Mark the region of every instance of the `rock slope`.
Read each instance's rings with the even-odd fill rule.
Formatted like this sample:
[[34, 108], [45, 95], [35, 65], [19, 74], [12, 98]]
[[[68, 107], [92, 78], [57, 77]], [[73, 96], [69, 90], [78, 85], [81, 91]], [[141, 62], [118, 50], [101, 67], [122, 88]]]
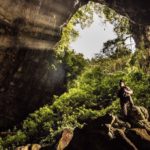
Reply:
[[149, 150], [150, 148], [150, 122], [148, 122], [149, 115], [148, 114], [147, 110], [143, 107], [134, 106], [132, 110], [125, 121], [124, 118], [118, 117], [111, 114], [108, 114], [102, 117], [100, 117], [94, 120], [87, 121], [85, 126], [81, 129], [77, 128], [78, 129], [75, 129], [73, 138], [70, 143], [65, 149], [66, 150], [118, 150]]

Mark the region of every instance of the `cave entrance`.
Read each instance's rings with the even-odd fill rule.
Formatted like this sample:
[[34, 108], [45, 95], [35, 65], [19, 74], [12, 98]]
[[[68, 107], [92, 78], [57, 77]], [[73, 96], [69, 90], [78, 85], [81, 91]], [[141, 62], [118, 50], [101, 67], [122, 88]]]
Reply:
[[[69, 28], [72, 24], [72, 31], [71, 29], [69, 35], [71, 39], [68, 47], [78, 53], [83, 53], [84, 57], [90, 59], [94, 57], [96, 53], [102, 53], [104, 46], [107, 43], [111, 42], [117, 45], [119, 42], [125, 45], [131, 52], [135, 52], [135, 44], [134, 40], [130, 31], [130, 24], [129, 19], [125, 17], [120, 15], [113, 10], [111, 9], [107, 6], [97, 3], [93, 2], [89, 2], [89, 3], [83, 6], [77, 11], [68, 24], [67, 28]], [[66, 29], [63, 31], [66, 32]], [[115, 42], [116, 39], [116, 44]]]

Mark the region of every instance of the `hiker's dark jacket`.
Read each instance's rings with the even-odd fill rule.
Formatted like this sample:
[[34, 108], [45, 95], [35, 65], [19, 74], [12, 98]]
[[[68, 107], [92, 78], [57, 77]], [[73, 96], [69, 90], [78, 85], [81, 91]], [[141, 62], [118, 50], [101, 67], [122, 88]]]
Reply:
[[125, 90], [130, 90], [128, 91], [132, 90], [128, 87], [126, 86], [122, 87], [121, 87], [118, 92], [117, 95], [120, 99], [122, 102], [128, 102], [130, 98], [130, 95], [125, 92]]

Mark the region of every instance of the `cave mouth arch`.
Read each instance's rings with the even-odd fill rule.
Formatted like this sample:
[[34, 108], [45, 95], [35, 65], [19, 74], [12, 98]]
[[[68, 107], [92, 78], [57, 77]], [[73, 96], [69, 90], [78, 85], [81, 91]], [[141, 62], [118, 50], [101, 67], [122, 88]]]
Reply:
[[[103, 44], [105, 43], [109, 40], [111, 40], [115, 39], [119, 36], [124, 36], [123, 40], [125, 41], [126, 47], [132, 51], [133, 53], [135, 50], [135, 44], [134, 40], [130, 31], [125, 31], [126, 30], [130, 30], [130, 25], [125, 25], [123, 24], [122, 26], [118, 27], [119, 22], [126, 21], [126, 24], [128, 23], [130, 24], [129, 19], [119, 14], [105, 5], [103, 5], [99, 3], [94, 2], [90, 2], [79, 8], [76, 12], [71, 18], [66, 26], [64, 28], [66, 29], [63, 29], [64, 33], [62, 33], [62, 40], [64, 40], [64, 34], [70, 37], [70, 43], [68, 47], [76, 51], [77, 52], [81, 53], [86, 56], [84, 57], [90, 58], [94, 57], [94, 53], [100, 53], [101, 50], [102, 52]], [[70, 24], [74, 26], [72, 30], [70, 30], [70, 34], [66, 34], [66, 30], [69, 29]], [[125, 33], [120, 34], [117, 34], [118, 31], [124, 29]], [[77, 32], [78, 35], [74, 35], [73, 31], [74, 32]], [[116, 28], [121, 28], [119, 29]]]

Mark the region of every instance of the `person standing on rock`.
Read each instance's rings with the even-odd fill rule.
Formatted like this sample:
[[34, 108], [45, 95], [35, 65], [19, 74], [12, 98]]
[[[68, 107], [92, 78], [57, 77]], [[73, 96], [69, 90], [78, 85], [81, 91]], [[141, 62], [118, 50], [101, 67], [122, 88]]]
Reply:
[[122, 111], [124, 116], [127, 117], [128, 113], [128, 109], [127, 108], [129, 104], [130, 106], [131, 110], [134, 104], [133, 105], [133, 101], [131, 96], [133, 93], [133, 92], [130, 88], [126, 86], [124, 81], [122, 80], [120, 80], [119, 84], [120, 88], [118, 92], [118, 96], [120, 99], [120, 103]]

